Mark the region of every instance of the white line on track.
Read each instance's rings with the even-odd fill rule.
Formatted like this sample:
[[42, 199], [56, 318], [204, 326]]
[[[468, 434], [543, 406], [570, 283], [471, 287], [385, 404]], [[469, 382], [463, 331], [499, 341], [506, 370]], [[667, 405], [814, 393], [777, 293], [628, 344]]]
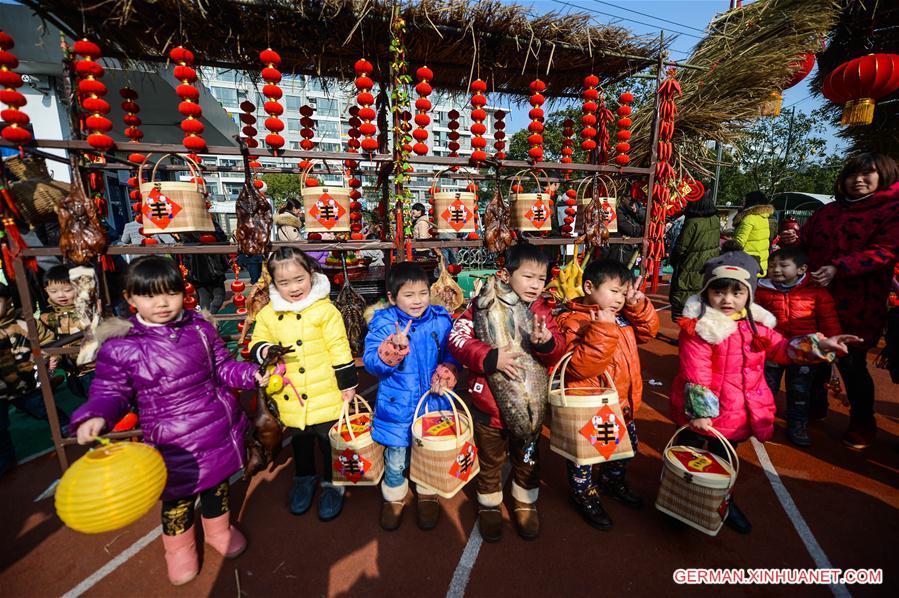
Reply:
[[64, 594], [62, 598], [76, 598], [82, 595], [138, 553], [149, 544], [157, 539], [161, 535], [162, 531], [161, 526], [157, 526], [143, 537], [130, 546], [71, 590]]
[[[775, 468], [763, 444], [753, 437], [751, 441], [759, 462], [777, 497], [818, 569], [829, 569], [833, 568], [828, 558], [819, 544]], [[848, 598], [852, 595], [844, 584], [831, 584], [829, 587], [836, 598]]]

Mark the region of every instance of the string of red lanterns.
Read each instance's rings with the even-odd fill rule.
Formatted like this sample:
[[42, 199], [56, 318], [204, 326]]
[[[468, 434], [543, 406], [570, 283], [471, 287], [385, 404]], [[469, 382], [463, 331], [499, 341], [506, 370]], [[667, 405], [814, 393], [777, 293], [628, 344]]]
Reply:
[[564, 201], [566, 207], [565, 212], [566, 216], [565, 220], [560, 228], [560, 232], [566, 235], [577, 236], [576, 232], [573, 229], [572, 223], [577, 211], [576, 207], [577, 203], [577, 190], [572, 188], [568, 188], [565, 193], [566, 197]]
[[314, 128], [315, 122], [312, 117], [314, 113], [313, 108], [309, 105], [302, 105], [299, 111], [301, 116], [300, 121], [301, 128], [300, 133], [301, 138], [300, 145], [301, 149], [308, 151], [312, 150], [316, 145], [313, 140], [315, 133]]
[[15, 46], [13, 38], [4, 31], [0, 31], [0, 88], [0, 101], [8, 106], [0, 114], [0, 118], [9, 124], [0, 132], [0, 136], [10, 143], [23, 144], [32, 140], [32, 134], [25, 127], [30, 121], [29, 117], [20, 109], [28, 103], [25, 96], [17, 89], [23, 85], [22, 76], [14, 72], [19, 64], [17, 57], [9, 51]]
[[544, 117], [544, 112], [542, 108], [546, 98], [541, 94], [546, 88], [546, 84], [539, 79], [536, 79], [530, 83], [529, 87], [531, 94], [529, 100], [532, 107], [528, 114], [531, 121], [528, 126], [528, 130], [530, 134], [527, 139], [529, 145], [528, 154], [529, 158], [532, 163], [536, 163], [542, 161], [544, 153], [543, 143], [544, 139], [543, 135], [544, 127], [543, 121]]
[[494, 111], [494, 149], [497, 151], [493, 154], [495, 159], [501, 161], [506, 158], [505, 148], [506, 146], [505, 136], [506, 138], [505, 128], [506, 124], [504, 120], [506, 115], [505, 111], [499, 110]]
[[487, 113], [484, 109], [487, 103], [487, 99], [485, 93], [487, 90], [487, 86], [486, 82], [480, 79], [476, 79], [470, 84], [470, 89], [473, 94], [471, 99], [472, 109], [471, 115], [472, 123], [470, 129], [472, 135], [471, 144], [473, 151], [471, 157], [471, 161], [476, 167], [487, 159], [487, 154], [485, 150], [487, 143], [485, 136], [487, 129], [483, 122], [487, 120]]
[[362, 136], [361, 145], [362, 150], [367, 153], [372, 153], [378, 150], [379, 144], [375, 136], [377, 132], [375, 121], [377, 116], [373, 107], [375, 100], [372, 90], [374, 86], [374, 82], [369, 75], [373, 72], [373, 65], [365, 59], [359, 59], [354, 66], [356, 77], [354, 82], [358, 91], [357, 102], [359, 106], [358, 117], [361, 122], [358, 128]]
[[278, 67], [282, 61], [279, 54], [270, 48], [268, 48], [259, 53], [259, 58], [264, 67], [261, 72], [261, 76], [266, 83], [262, 91], [266, 100], [263, 106], [264, 111], [269, 115], [264, 124], [269, 133], [265, 138], [265, 143], [272, 151], [276, 151], [283, 147], [285, 142], [280, 133], [284, 130], [284, 122], [279, 118], [283, 113], [284, 109], [279, 100], [284, 95], [278, 84], [283, 77]]
[[619, 95], [619, 105], [617, 112], [619, 119], [617, 124], [618, 128], [616, 135], [618, 142], [615, 147], [617, 154], [615, 157], [615, 163], [622, 167], [627, 165], [630, 161], [630, 157], [628, 153], [630, 149], [629, 141], [631, 137], [630, 127], [632, 123], [630, 116], [632, 113], [632, 109], [630, 105], [634, 102], [634, 96], [629, 92], [625, 92]]
[[184, 118], [181, 123], [181, 128], [185, 135], [183, 142], [184, 147], [190, 152], [201, 152], [206, 150], [206, 143], [202, 135], [205, 128], [199, 119], [202, 115], [202, 109], [199, 103], [199, 91], [194, 85], [198, 78], [196, 72], [192, 67], [195, 60], [194, 54], [182, 46], [177, 46], [170, 51], [169, 56], [176, 64], [173, 75], [181, 82], [176, 88], [176, 93], [181, 100], [178, 107], [178, 111]]
[[113, 139], [107, 133], [112, 129], [112, 123], [105, 115], [109, 113], [110, 109], [109, 103], [101, 98], [107, 94], [107, 88], [99, 79], [103, 76], [104, 70], [98, 61], [102, 54], [100, 47], [95, 43], [85, 39], [74, 42], [73, 49], [75, 54], [82, 57], [74, 63], [75, 72], [79, 78], [77, 88], [81, 105], [88, 112], [88, 116], [84, 119], [84, 126], [89, 132], [87, 139], [88, 144], [99, 151], [107, 151], [113, 148], [115, 144]]
[[[562, 137], [563, 135], [561, 152], [562, 156], [560, 160], [562, 163], [569, 164], [573, 162], [574, 147], [574, 142], [573, 138], [574, 132], [574, 121], [567, 117], [563, 122]], [[569, 180], [572, 170], [564, 170], [563, 173], [565, 180]]]
[[[584, 101], [582, 108], [583, 115], [581, 119], [583, 126], [581, 133], [581, 148], [588, 153], [592, 152], [597, 149], [597, 144], [596, 140], [597, 132], [595, 127], [596, 123], [596, 114], [598, 107], [599, 92], [597, 88], [599, 84], [599, 78], [592, 74], [585, 77], [583, 84], [584, 88], [582, 92], [582, 97]], [[588, 154], [588, 162], [590, 161]]]
[[448, 113], [449, 122], [447, 126], [450, 130], [448, 137], [449, 140], [447, 146], [450, 151], [448, 157], [458, 157], [460, 146], [459, 142], [460, 136], [458, 129], [460, 125], [458, 121], [460, 114], [457, 110], [451, 109]]
[[425, 65], [416, 70], [416, 77], [419, 81], [415, 87], [415, 91], [419, 95], [415, 102], [415, 106], [417, 113], [415, 116], [415, 123], [417, 127], [411, 134], [416, 142], [413, 146], [413, 151], [418, 155], [426, 155], [428, 151], [428, 147], [426, 143], [428, 136], [428, 132], [426, 128], [431, 122], [428, 112], [432, 109], [432, 103], [427, 97], [432, 93], [433, 89], [430, 83], [434, 76], [433, 71]]

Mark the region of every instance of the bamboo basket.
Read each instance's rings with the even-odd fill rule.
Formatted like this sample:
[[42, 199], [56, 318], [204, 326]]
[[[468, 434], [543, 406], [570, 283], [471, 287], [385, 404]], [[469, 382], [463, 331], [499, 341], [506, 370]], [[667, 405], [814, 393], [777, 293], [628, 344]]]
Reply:
[[22, 216], [29, 225], [43, 224], [57, 221], [56, 206], [60, 204], [70, 192], [71, 184], [49, 179], [39, 179], [33, 178], [14, 182], [10, 186], [10, 191]]
[[[431, 393], [428, 391], [420, 398], [413, 417], [412, 432], [413, 438], [410, 471], [410, 479], [419, 485], [425, 493], [433, 493], [445, 498], [452, 498], [470, 481], [479, 473], [480, 469], [473, 437], [473, 421], [467, 405], [453, 391], [447, 391], [445, 395], [450, 403], [450, 410], [428, 411], [419, 418], [419, 413]], [[451, 431], [451, 435], [428, 435], [424, 433], [438, 426]], [[456, 402], [462, 405], [464, 413], [460, 415], [456, 407]], [[423, 427], [432, 421], [440, 422], [435, 426]]]
[[[552, 227], [552, 219], [551, 215], [553, 207], [550, 194], [538, 191], [542, 188], [539, 179], [532, 171], [522, 170], [514, 175], [510, 184], [510, 210], [513, 227], [522, 232], [531, 232], [550, 231]], [[523, 173], [528, 173], [532, 175], [537, 184], [538, 193], [512, 193], [512, 189], [516, 183], [521, 181]]]
[[302, 171], [300, 183], [305, 215], [305, 228], [307, 233], [341, 233], [350, 231], [350, 188], [337, 186], [323, 186], [306, 187], [305, 182], [314, 165], [311, 163]]
[[33, 179], [51, 180], [51, 176], [47, 168], [45, 159], [34, 155], [27, 154], [23, 157], [18, 155], [11, 156], [3, 160], [4, 165], [16, 179], [20, 180]]
[[[188, 155], [171, 153], [164, 155], [156, 161], [151, 172], [149, 181], [140, 184], [140, 191], [142, 198], [142, 225], [144, 234], [195, 232], [214, 232], [214, 226], [206, 205], [207, 190], [198, 165]], [[161, 161], [173, 156], [177, 156], [185, 161], [195, 182], [171, 181], [156, 181], [156, 174]], [[149, 162], [149, 155], [138, 170], [138, 180], [143, 180], [143, 170]]]
[[672, 446], [677, 435], [689, 426], [682, 426], [674, 434], [662, 452], [663, 463], [659, 493], [655, 505], [658, 510], [710, 536], [714, 536], [719, 532], [728, 513], [733, 487], [739, 474], [739, 459], [732, 445], [716, 430], [711, 430], [722, 443], [727, 453], [727, 460], [723, 460], [709, 451], [687, 446]]
[[586, 465], [613, 461], [633, 457], [635, 453], [628, 433], [618, 394], [611, 377], [606, 373], [602, 374], [607, 384], [605, 388], [567, 388], [565, 384], [565, 374], [573, 354], [569, 351], [554, 368], [549, 397], [552, 416], [550, 446], [552, 451], [579, 465]]
[[[476, 232], [477, 193], [468, 191], [466, 186], [466, 191], [434, 191], [434, 212], [438, 232], [453, 233], [469, 233]], [[440, 176], [449, 169], [445, 169], [436, 173], [432, 181], [431, 189], [437, 189], [437, 182]], [[474, 184], [473, 179], [468, 179], [469, 184]]]
[[605, 225], [609, 233], [618, 233], [617, 207], [619, 190], [611, 177], [601, 174], [588, 177], [581, 181], [577, 188], [577, 196], [578, 210], [577, 219], [582, 222], [582, 219], [585, 208], [593, 201], [594, 197], [589, 193], [585, 191], [591, 187], [587, 184], [596, 181], [602, 181], [608, 195], [602, 196], [596, 196], [595, 198], [606, 216], [605, 221]]
[[[372, 423], [372, 409], [365, 399], [357, 395], [353, 401], [353, 414], [349, 413], [350, 401], [345, 402], [337, 422], [329, 431], [331, 450], [332, 484], [340, 486], [371, 486], [379, 483], [384, 472], [383, 446], [375, 442], [371, 435]], [[348, 441], [344, 436], [344, 431], [349, 437]]]

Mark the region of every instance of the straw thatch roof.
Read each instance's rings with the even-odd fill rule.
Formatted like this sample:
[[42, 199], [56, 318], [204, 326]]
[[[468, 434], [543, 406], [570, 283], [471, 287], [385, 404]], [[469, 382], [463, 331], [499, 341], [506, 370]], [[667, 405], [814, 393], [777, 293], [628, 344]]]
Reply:
[[[229, 66], [248, 70], [259, 69], [258, 52], [270, 46], [282, 55], [282, 72], [344, 78], [353, 77], [353, 63], [362, 56], [375, 63], [376, 76], [386, 76], [389, 68], [389, 28], [394, 2], [388, 0], [122, 0], [22, 0], [28, 7], [78, 36], [82, 34], [82, 23], [87, 23], [87, 33], [110, 53], [137, 60], [164, 59], [172, 46], [183, 45], [193, 50], [201, 64]], [[642, 68], [659, 52], [656, 41], [637, 38], [621, 27], [595, 25], [588, 14], [531, 14], [527, 8], [494, 0], [420, 0], [399, 2], [408, 29], [406, 58], [412, 68], [427, 64], [436, 74], [434, 86], [451, 90], [467, 89], [472, 74], [487, 81], [491, 91], [527, 94], [529, 82], [539, 75], [548, 84], [548, 94], [578, 92], [584, 76], [592, 71], [606, 80], [617, 80]]]
[[[678, 101], [674, 140], [676, 157], [696, 175], [708, 172], [711, 156], [706, 147], [706, 141], [733, 142], [759, 114], [760, 105], [793, 74], [791, 64], [807, 52], [813, 52], [820, 48], [821, 40], [831, 29], [837, 18], [839, 7], [833, 0], [759, 0], [719, 15], [709, 24], [709, 34], [699, 42], [687, 62], [704, 70], [683, 69], [676, 74], [685, 95]], [[651, 110], [649, 105], [637, 110], [635, 143], [638, 154], [645, 158], [648, 152], [646, 132], [651, 125]]]
[[[843, 9], [825, 50], [818, 54], [818, 71], [811, 83], [812, 89], [820, 95], [824, 80], [839, 65], [849, 60], [872, 53], [890, 53], [899, 54], [899, 3], [880, 0], [841, 0]], [[875, 109], [874, 121], [871, 125], [841, 128], [840, 136], [850, 141], [852, 151], [875, 151], [899, 158], [899, 91], [880, 100]], [[835, 126], [840, 127], [841, 107], [831, 104], [828, 111]]]

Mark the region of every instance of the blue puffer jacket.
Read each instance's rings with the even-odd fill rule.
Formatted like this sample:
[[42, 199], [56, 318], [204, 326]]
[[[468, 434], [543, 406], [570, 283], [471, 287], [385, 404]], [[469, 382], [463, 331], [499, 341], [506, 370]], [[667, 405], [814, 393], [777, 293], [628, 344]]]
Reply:
[[[447, 350], [447, 341], [452, 325], [452, 319], [445, 308], [431, 305], [420, 318], [413, 318], [395, 306], [377, 311], [371, 321], [365, 341], [364, 364], [367, 371], [380, 379], [373, 425], [373, 439], [384, 446], [409, 446], [411, 439], [411, 426], [416, 405], [423, 394], [430, 388], [432, 375], [440, 363], [448, 363], [459, 367]], [[409, 332], [410, 352], [396, 368], [386, 365], [379, 356], [378, 349], [382, 342], [396, 332], [396, 323], [403, 330], [410, 319], [412, 323]], [[446, 400], [440, 400], [438, 404], [431, 400], [430, 404], [435, 408], [443, 408]]]

